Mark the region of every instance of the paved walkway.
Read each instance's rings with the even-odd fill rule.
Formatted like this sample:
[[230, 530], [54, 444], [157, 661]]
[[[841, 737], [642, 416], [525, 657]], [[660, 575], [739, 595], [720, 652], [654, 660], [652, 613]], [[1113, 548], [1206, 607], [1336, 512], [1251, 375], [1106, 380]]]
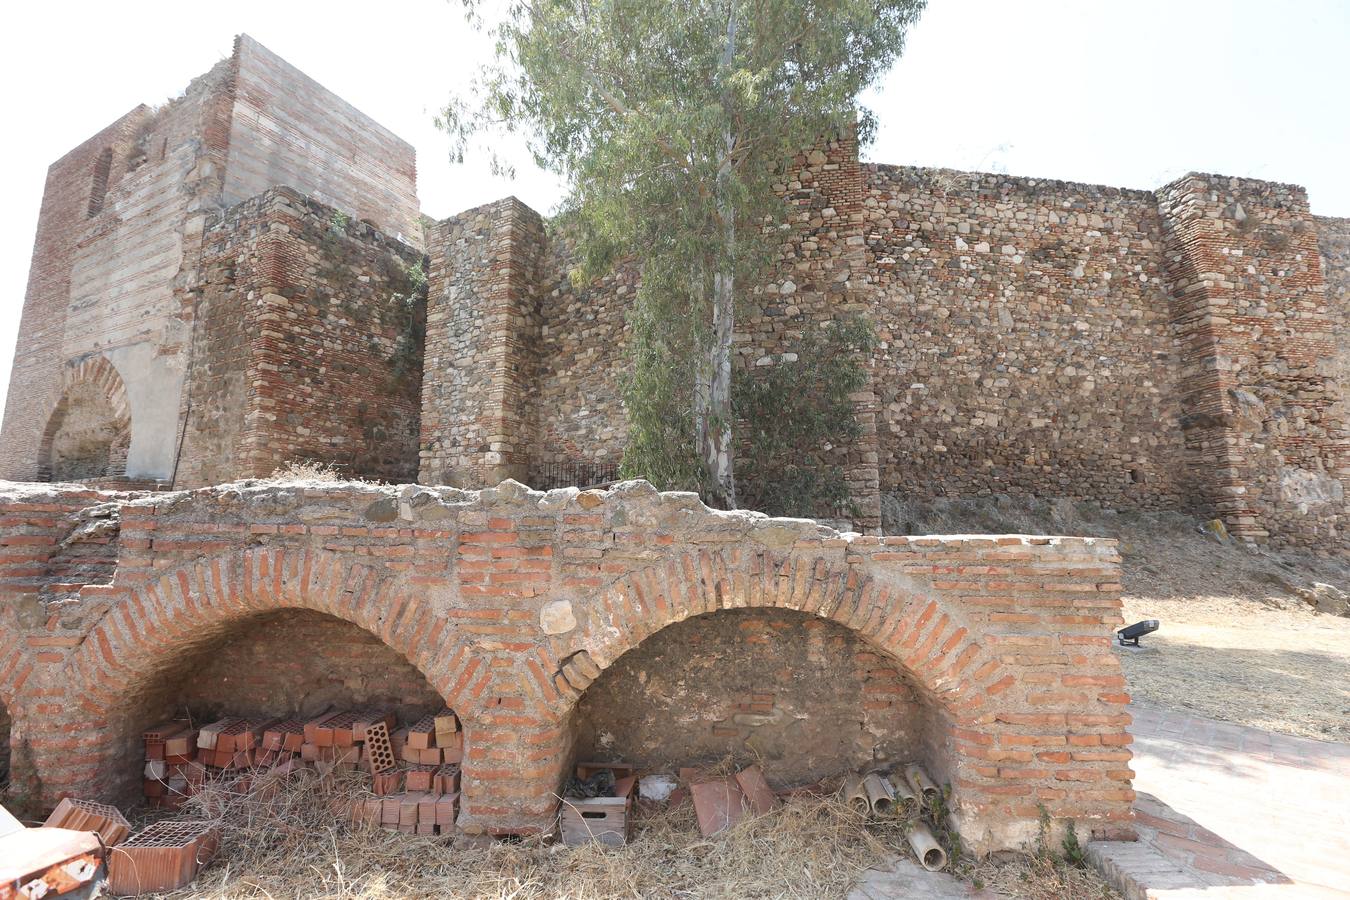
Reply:
[[1137, 704], [1132, 706], [1138, 843], [1093, 843], [1089, 851], [1130, 897], [1187, 898], [1350, 898], [1350, 745], [1309, 740]]
[[929, 872], [911, 858], [898, 856], [886, 863], [866, 871], [853, 889], [847, 896], [847, 900], [1000, 900], [1000, 896], [986, 890], [977, 890], [969, 884], [949, 874]]

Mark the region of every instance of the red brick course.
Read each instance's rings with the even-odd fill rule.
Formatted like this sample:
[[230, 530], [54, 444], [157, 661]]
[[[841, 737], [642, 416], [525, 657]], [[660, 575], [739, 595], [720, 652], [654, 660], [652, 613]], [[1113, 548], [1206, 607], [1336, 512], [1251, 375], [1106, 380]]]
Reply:
[[[242, 484], [142, 499], [63, 489], [11, 490], [1, 504], [0, 575], [5, 654], [0, 663], [0, 699], [13, 711], [48, 801], [73, 792], [108, 797], [125, 789], [125, 752], [153, 722], [138, 707], [176, 662], [254, 617], [284, 609], [310, 609], [364, 628], [409, 662], [464, 721], [462, 829], [520, 829], [545, 824], [572, 756], [574, 704], [593, 679], [646, 637], [683, 618], [742, 607], [787, 608], [832, 620], [855, 633], [877, 657], [905, 672], [937, 735], [925, 754], [954, 789], [954, 806], [973, 847], [1011, 847], [1034, 834], [1038, 802], [1103, 834], [1129, 825], [1129, 755], [1074, 754], [1059, 747], [1126, 747], [1129, 717], [1118, 704], [1119, 668], [1106, 642], [1119, 617], [1117, 558], [1111, 541], [1072, 538], [988, 537], [883, 538], [843, 535], [810, 523], [708, 511], [690, 495], [659, 494], [641, 482], [608, 492], [531, 492], [510, 481], [483, 492], [318, 484]], [[122, 526], [112, 584], [65, 585], [79, 603], [70, 615], [49, 620], [31, 615], [54, 582], [47, 565], [79, 509], [101, 500], [118, 504]], [[544, 606], [569, 604], [576, 625], [560, 631]], [[1032, 759], [1001, 755], [1007, 751], [1054, 754]], [[50, 637], [72, 637], [72, 646], [48, 643]]]

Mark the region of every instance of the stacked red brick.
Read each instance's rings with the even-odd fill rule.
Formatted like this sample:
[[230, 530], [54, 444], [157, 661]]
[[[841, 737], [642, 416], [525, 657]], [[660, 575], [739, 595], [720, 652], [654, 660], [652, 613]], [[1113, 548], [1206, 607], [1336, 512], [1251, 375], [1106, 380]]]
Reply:
[[198, 762], [198, 751], [202, 733], [183, 720], [174, 720], [157, 725], [144, 732], [145, 760], [143, 786], [148, 805], [155, 808], [177, 809], [183, 799], [191, 793], [194, 786], [202, 783], [205, 774], [202, 762]]
[[214, 856], [219, 846], [219, 831], [211, 822], [162, 821], [152, 825], [134, 835], [110, 853], [108, 863], [108, 887], [113, 894], [126, 896], [172, 891], [187, 886]]
[[[367, 760], [373, 775], [373, 791], [376, 796], [356, 805], [352, 811], [354, 821], [408, 833], [427, 834], [449, 834], [453, 832], [458, 805], [460, 774], [459, 764], [463, 757], [463, 733], [453, 712], [446, 710], [433, 716], [427, 715], [412, 725], [388, 734], [389, 748], [385, 753], [372, 752]], [[378, 740], [378, 734], [372, 734], [372, 740]]]
[[[229, 716], [195, 730], [185, 719], [167, 722], [147, 730], [143, 735], [146, 753], [144, 792], [150, 807], [176, 809], [205, 783], [227, 776], [250, 776], [263, 771], [283, 773], [304, 765], [326, 774], [336, 770], [354, 770], [364, 762], [372, 774], [373, 803], [358, 803], [353, 810], [353, 819], [423, 834], [449, 833], [453, 830], [463, 752], [463, 735], [457, 718], [451, 710], [425, 716], [409, 726], [391, 732], [396, 720], [392, 711], [344, 710], [326, 713], [304, 722], [294, 719], [264, 721]], [[387, 753], [368, 752], [365, 744], [377, 734], [389, 744]]]

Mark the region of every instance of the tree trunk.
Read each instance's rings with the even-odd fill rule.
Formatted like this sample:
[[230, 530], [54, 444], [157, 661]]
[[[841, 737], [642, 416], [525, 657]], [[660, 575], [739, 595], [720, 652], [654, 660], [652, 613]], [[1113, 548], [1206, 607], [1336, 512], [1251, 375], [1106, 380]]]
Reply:
[[[733, 452], [731, 393], [731, 350], [734, 325], [736, 246], [735, 211], [731, 198], [732, 159], [735, 148], [735, 135], [731, 125], [731, 109], [725, 110], [727, 124], [723, 131], [723, 154], [716, 177], [716, 205], [721, 227], [722, 253], [713, 281], [712, 329], [708, 363], [709, 380], [706, 412], [700, 449], [707, 469], [728, 509], [737, 507]], [[736, 6], [733, 1], [728, 8], [725, 43], [719, 73], [725, 78], [734, 62], [737, 36]]]
[[708, 395], [708, 424], [704, 457], [710, 473], [728, 507], [737, 508], [732, 437], [731, 376], [731, 349], [734, 319], [734, 275], [728, 271], [714, 275], [713, 328], [709, 361], [711, 378]]

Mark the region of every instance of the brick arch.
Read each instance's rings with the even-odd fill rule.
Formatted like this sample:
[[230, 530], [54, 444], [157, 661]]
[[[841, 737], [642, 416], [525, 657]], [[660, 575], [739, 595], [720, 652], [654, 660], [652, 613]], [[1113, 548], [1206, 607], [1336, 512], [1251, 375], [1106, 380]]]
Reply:
[[324, 550], [256, 548], [198, 560], [168, 571], [158, 579], [129, 591], [97, 624], [68, 663], [67, 679], [83, 687], [79, 702], [91, 714], [115, 705], [185, 651], [184, 642], [196, 646], [255, 616], [282, 609], [305, 609], [333, 616], [372, 633], [416, 668], [449, 706], [456, 708], [470, 675], [482, 663], [472, 650], [443, 632], [445, 619], [430, 610], [426, 592], [413, 593], [379, 566], [356, 561], [342, 554]]
[[[111, 425], [119, 443], [129, 445], [131, 432], [131, 411], [124, 382], [112, 363], [105, 356], [91, 356], [69, 362], [62, 370], [59, 398], [46, 420], [37, 455], [38, 470], [37, 477], [39, 481], [51, 481], [53, 473], [53, 443], [69, 410], [69, 399], [73, 389], [82, 385], [91, 385], [99, 390], [111, 408]], [[108, 474], [124, 474], [126, 458], [122, 458], [121, 471]]]
[[[784, 554], [766, 550], [750, 552], [735, 549], [721, 552], [686, 553], [623, 577], [604, 591], [592, 606], [594, 618], [574, 649], [557, 648], [565, 660], [583, 652], [590, 658], [579, 666], [564, 664], [558, 684], [562, 694], [554, 707], [561, 715], [571, 708], [594, 677], [659, 630], [690, 617], [734, 608], [774, 608], [795, 610], [837, 622], [907, 672], [925, 699], [964, 722], [974, 722], [990, 699], [1015, 682], [992, 652], [980, 643], [962, 611], [947, 597], [916, 580], [862, 573], [822, 555]], [[582, 684], [571, 683], [580, 674]]]

